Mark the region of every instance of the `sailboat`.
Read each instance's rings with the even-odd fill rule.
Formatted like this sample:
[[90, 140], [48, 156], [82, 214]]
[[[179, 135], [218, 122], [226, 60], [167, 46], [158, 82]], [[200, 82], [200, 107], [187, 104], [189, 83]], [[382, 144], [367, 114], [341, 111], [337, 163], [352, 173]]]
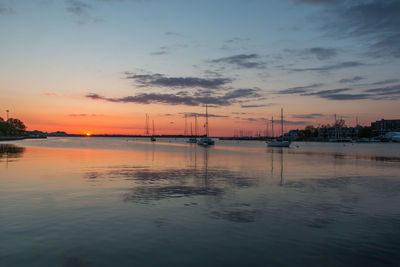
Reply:
[[214, 145], [215, 143], [215, 141], [208, 137], [209, 133], [208, 122], [208, 108], [206, 103], [206, 125], [205, 123], [206, 132], [205, 136], [200, 138], [198, 142], [196, 143], [199, 145], [205, 146]]
[[152, 122], [153, 126], [152, 124], [153, 128], [153, 131], [152, 135], [150, 139], [153, 143], [154, 142], [156, 141], [155, 135], [154, 137], [155, 134], [154, 121], [154, 119]]
[[198, 142], [197, 137], [198, 133], [197, 132], [197, 115], [195, 115], [195, 137], [193, 137], [192, 126], [192, 122], [191, 125], [191, 135], [192, 137], [186, 142], [189, 143], [196, 144]]
[[283, 123], [283, 108], [281, 108], [281, 124], [282, 140], [280, 141], [277, 140], [266, 143], [268, 144], [268, 147], [289, 147], [291, 143], [290, 141], [284, 141], [283, 136], [284, 138]]

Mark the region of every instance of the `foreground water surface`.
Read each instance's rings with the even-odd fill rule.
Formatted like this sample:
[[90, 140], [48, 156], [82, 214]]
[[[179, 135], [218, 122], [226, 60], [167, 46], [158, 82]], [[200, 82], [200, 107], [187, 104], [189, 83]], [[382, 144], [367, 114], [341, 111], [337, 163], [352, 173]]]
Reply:
[[0, 143], [0, 266], [322, 266], [398, 266], [400, 260], [400, 144], [356, 144], [294, 143], [290, 149], [270, 149], [262, 142], [217, 141], [215, 147], [205, 148], [188, 144], [182, 139], [159, 139], [155, 144], [141, 138], [50, 138], [46, 140], [28, 140]]

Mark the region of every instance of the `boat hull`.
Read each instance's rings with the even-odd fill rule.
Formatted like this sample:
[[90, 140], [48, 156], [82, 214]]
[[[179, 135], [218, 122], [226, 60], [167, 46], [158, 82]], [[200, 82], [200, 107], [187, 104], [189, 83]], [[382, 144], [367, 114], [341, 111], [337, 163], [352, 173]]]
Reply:
[[215, 143], [215, 141], [210, 138], [207, 137], [203, 137], [202, 139], [201, 137], [197, 143], [199, 145], [205, 146], [214, 145]]
[[289, 141], [273, 141], [268, 143], [267, 142], [268, 147], [290, 147], [290, 143], [291, 144]]

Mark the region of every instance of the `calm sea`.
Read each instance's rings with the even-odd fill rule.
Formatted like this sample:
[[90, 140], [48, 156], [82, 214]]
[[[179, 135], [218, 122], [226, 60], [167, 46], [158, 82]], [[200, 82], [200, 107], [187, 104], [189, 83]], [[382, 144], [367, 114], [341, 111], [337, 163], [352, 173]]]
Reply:
[[362, 144], [294, 143], [290, 149], [270, 149], [262, 142], [217, 141], [215, 147], [206, 148], [185, 143], [184, 139], [160, 139], [152, 144], [148, 139], [132, 138], [54, 138], [0, 143], [0, 266], [323, 266], [400, 266], [400, 144]]

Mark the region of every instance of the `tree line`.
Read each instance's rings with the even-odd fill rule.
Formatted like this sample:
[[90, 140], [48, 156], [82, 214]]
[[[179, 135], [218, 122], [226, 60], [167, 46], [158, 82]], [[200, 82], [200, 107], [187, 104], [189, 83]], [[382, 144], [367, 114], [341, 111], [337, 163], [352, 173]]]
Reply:
[[[328, 124], [324, 125], [322, 125], [319, 127], [315, 127], [312, 125], [306, 126], [304, 130], [298, 130], [298, 136], [301, 138], [314, 138], [319, 137], [319, 131], [325, 129], [339, 129], [348, 128], [348, 127], [343, 119], [337, 119], [333, 125]], [[355, 127], [351, 127], [354, 128], [358, 138], [370, 138], [373, 136], [372, 129], [370, 126], [364, 126], [358, 125]]]

